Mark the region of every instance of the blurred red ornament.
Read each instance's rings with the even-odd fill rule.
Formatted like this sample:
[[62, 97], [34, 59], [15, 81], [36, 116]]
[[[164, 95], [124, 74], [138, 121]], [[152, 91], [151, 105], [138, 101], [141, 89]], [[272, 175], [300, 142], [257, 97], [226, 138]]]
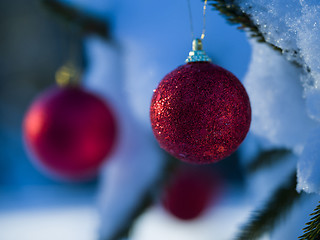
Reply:
[[165, 189], [162, 200], [162, 204], [166, 210], [176, 217], [182, 220], [191, 220], [196, 218], [202, 214], [210, 205], [213, 206], [218, 201], [222, 194], [223, 187], [221, 177], [211, 170], [206, 168], [193, 166], [192, 168], [181, 168], [174, 176], [172, 180]]
[[177, 158], [184, 161], [192, 163], [209, 163], [216, 162], [228, 156], [235, 151], [244, 139], [249, 129], [251, 120], [251, 109], [249, 99], [245, 89], [239, 80], [231, 73], [223, 68], [206, 61], [197, 61], [188, 63], [179, 67], [165, 76], [153, 94], [150, 110], [150, 115], [153, 132], [161, 147]]
[[78, 87], [65, 87], [63, 88], [55, 88], [47, 90], [34, 101], [25, 116], [23, 126], [25, 141], [28, 148], [35, 158], [36, 163], [50, 174], [63, 179], [74, 180], [81, 180], [90, 178], [95, 176], [102, 163], [111, 152], [116, 140], [116, 122], [110, 107], [98, 97]]

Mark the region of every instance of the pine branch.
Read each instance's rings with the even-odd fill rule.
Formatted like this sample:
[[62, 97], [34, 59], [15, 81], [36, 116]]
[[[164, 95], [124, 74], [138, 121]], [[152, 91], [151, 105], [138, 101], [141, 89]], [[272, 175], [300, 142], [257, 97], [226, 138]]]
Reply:
[[149, 208], [153, 203], [153, 195], [149, 192], [151, 191], [147, 191], [142, 198], [142, 199], [136, 207], [134, 211], [128, 219], [126, 223], [109, 239], [112, 240], [120, 240], [128, 237], [129, 235], [129, 233], [134, 222], [141, 214], [145, 212], [145, 210]]
[[249, 164], [248, 163], [247, 169], [248, 173], [253, 173], [264, 168], [265, 167], [269, 167], [282, 161], [286, 159], [287, 156], [291, 154], [291, 151], [286, 149], [272, 149], [274, 150], [265, 151], [261, 153]]
[[310, 215], [311, 216], [312, 216], [309, 222], [306, 223], [307, 227], [303, 228], [304, 234], [298, 238], [301, 240], [319, 240], [320, 238], [320, 201], [319, 204]]
[[219, 11], [221, 15], [224, 15], [227, 20], [230, 24], [237, 25], [235, 24], [241, 25], [237, 28], [240, 29], [244, 29], [250, 32], [251, 34], [250, 36], [254, 38], [259, 42], [268, 44], [270, 46], [275, 50], [281, 53], [282, 53], [282, 49], [266, 41], [263, 35], [259, 30], [259, 26], [254, 23], [251, 19], [249, 15], [242, 11], [239, 6], [235, 4], [234, 0], [208, 0], [215, 3], [211, 3], [211, 4], [215, 9]]
[[269, 232], [274, 229], [277, 223], [284, 218], [296, 201], [300, 198], [300, 194], [296, 193], [296, 171], [290, 175], [289, 185], [285, 184], [279, 187], [270, 198], [267, 202], [263, 208], [255, 212], [251, 217], [249, 221], [242, 229], [240, 233], [236, 238], [236, 240], [255, 240], [260, 238], [264, 234]]
[[[219, 11], [221, 15], [224, 15], [227, 20], [231, 24], [236, 25], [240, 25], [237, 29], [242, 29], [247, 31], [251, 33], [250, 36], [258, 41], [258, 42], [266, 44], [273, 48], [276, 51], [282, 54], [288, 53], [295, 58], [300, 59], [300, 53], [298, 49], [284, 49], [274, 45], [266, 40], [263, 34], [259, 29], [259, 25], [255, 24], [252, 20], [250, 15], [241, 10], [239, 6], [235, 2], [234, 0], [209, 0], [214, 8]], [[297, 61], [291, 58], [289, 61], [297, 67], [302, 68], [303, 66]], [[304, 69], [308, 72], [310, 72], [309, 66]]]
[[167, 162], [165, 167], [160, 175], [159, 179], [156, 180], [145, 193], [142, 197], [141, 201], [139, 203], [135, 208], [128, 218], [125, 224], [117, 231], [107, 240], [120, 240], [128, 238], [132, 226], [138, 217], [142, 215], [149, 207], [153, 205], [155, 197], [158, 193], [159, 189], [161, 189], [167, 182], [172, 174], [178, 166], [181, 163], [176, 159], [174, 158], [170, 155], [166, 154], [166, 158]]
[[57, 16], [59, 16], [59, 19], [63, 20], [75, 28], [79, 29], [82, 33], [87, 34], [95, 34], [109, 41], [111, 37], [110, 34], [110, 28], [107, 23], [106, 19], [99, 18], [96, 16], [91, 15], [86, 12], [80, 10], [75, 7], [59, 1], [55, 0], [41, 0], [45, 8]]

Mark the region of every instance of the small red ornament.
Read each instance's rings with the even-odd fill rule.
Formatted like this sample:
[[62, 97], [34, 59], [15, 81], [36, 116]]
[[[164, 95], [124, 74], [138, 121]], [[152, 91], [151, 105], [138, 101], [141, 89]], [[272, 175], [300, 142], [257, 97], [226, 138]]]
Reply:
[[251, 109], [249, 99], [245, 89], [239, 80], [230, 72], [220, 67], [209, 62], [209, 58], [204, 53], [200, 40], [195, 40], [193, 48], [189, 55], [188, 63], [179, 67], [170, 73], [166, 75], [154, 92], [151, 103], [150, 112], [151, 122], [154, 134], [161, 147], [177, 158], [184, 161], [192, 163], [209, 163], [216, 162], [228, 156], [235, 151], [244, 139], [249, 129], [251, 120]]
[[115, 143], [116, 135], [116, 123], [112, 112], [109, 106], [98, 97], [78, 87], [69, 87], [59, 88], [55, 87], [46, 91], [35, 100], [29, 109], [25, 116], [23, 126], [25, 141], [28, 148], [35, 158], [36, 163], [50, 174], [63, 179], [74, 180], [88, 179], [96, 175], [98, 170], [102, 163], [111, 152]]
[[220, 197], [223, 189], [221, 177], [209, 169], [201, 167], [193, 167], [182, 167], [174, 176], [171, 182], [166, 187], [162, 199], [162, 204], [165, 209], [174, 216], [182, 220], [191, 220], [200, 216], [210, 205], [212, 206], [216, 204]]

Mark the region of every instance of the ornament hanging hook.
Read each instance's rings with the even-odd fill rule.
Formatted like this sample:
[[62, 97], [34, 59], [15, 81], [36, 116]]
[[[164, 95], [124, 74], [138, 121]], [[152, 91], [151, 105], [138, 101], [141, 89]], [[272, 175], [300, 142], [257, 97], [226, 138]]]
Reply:
[[79, 55], [79, 52], [81, 52], [81, 44], [82, 40], [80, 28], [78, 28], [78, 26], [69, 25], [70, 31], [71, 33], [69, 38], [68, 41], [69, 52], [67, 56], [67, 61], [56, 71], [55, 76], [56, 81], [57, 85], [61, 87], [70, 86], [77, 86], [81, 84], [81, 70], [82, 66], [81, 61], [81, 55]]
[[191, 28], [192, 42], [192, 51], [189, 52], [189, 56], [188, 57], [185, 61], [186, 63], [195, 62], [211, 62], [211, 59], [208, 57], [203, 49], [202, 42], [205, 36], [205, 27], [206, 19], [205, 17], [207, 5], [207, 0], [204, 0], [203, 11], [203, 26], [202, 33], [200, 38], [194, 38], [193, 24], [192, 19], [192, 14], [190, 0], [186, 0], [188, 1], [189, 15], [190, 24]]
[[[195, 39], [194, 34], [193, 20], [192, 15], [191, 5], [190, 0], [187, 0], [188, 4], [189, 17], [190, 25], [191, 35], [193, 41]], [[207, 4], [207, 0], [204, 0], [203, 11], [203, 24], [202, 33], [200, 39], [203, 40], [205, 36], [206, 20], [206, 12]]]

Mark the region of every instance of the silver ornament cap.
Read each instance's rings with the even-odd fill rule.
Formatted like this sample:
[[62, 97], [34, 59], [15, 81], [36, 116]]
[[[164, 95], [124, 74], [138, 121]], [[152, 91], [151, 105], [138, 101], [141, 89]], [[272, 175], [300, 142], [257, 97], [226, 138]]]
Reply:
[[197, 38], [192, 41], [192, 51], [189, 52], [189, 56], [188, 57], [185, 61], [186, 63], [193, 62], [211, 62], [211, 60], [208, 56], [203, 49], [202, 40]]

